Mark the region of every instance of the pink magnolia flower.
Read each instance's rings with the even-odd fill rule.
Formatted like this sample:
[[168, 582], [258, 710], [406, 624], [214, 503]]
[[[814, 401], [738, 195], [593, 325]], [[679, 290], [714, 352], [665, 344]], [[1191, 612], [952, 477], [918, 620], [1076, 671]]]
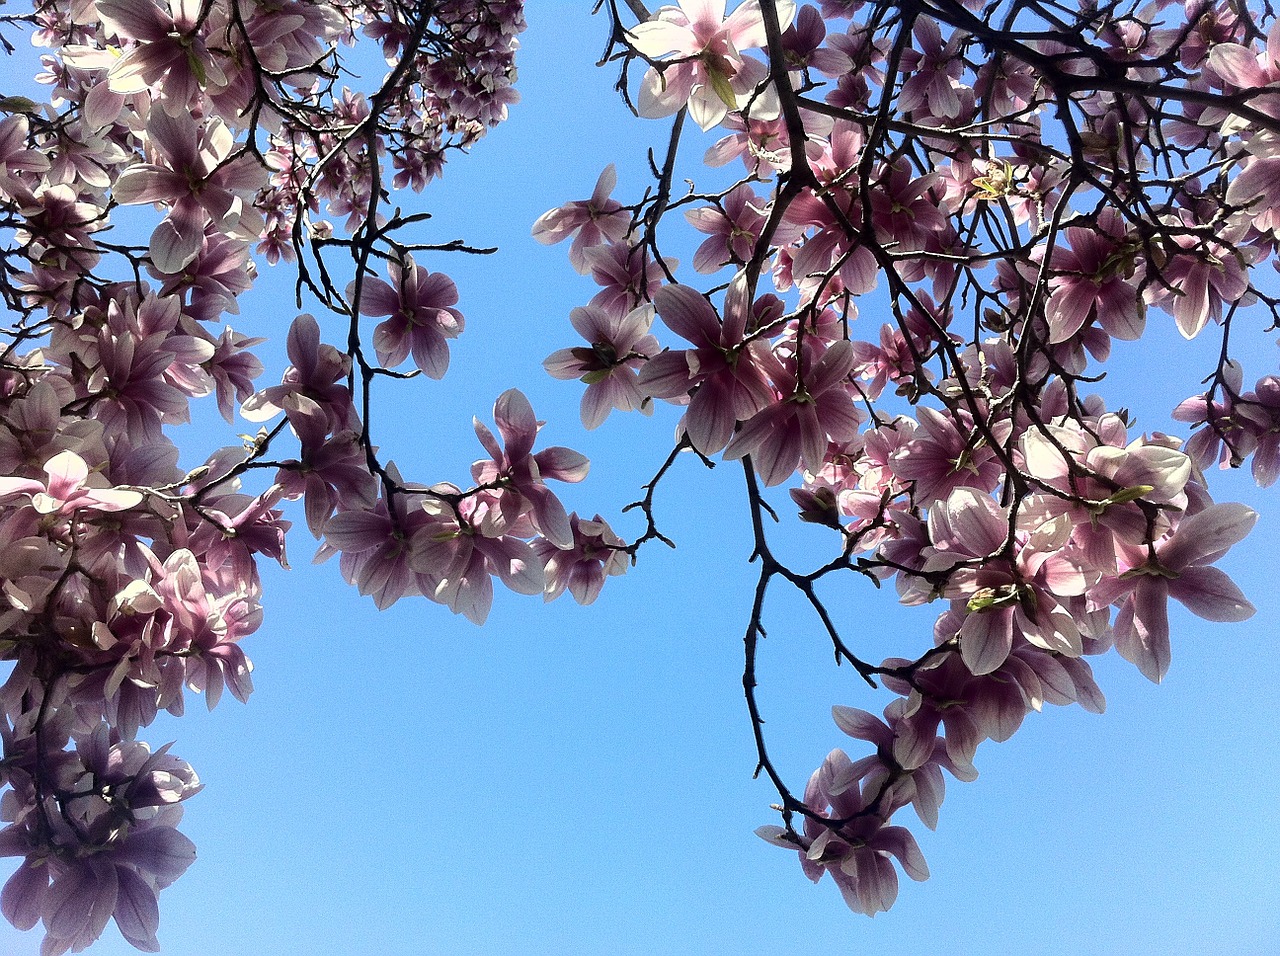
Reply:
[[36, 181], [28, 178], [46, 172], [50, 167], [50, 160], [40, 150], [28, 148], [29, 122], [25, 115], [10, 115], [0, 122], [0, 194], [6, 194], [22, 201], [30, 196]]
[[885, 825], [892, 809], [881, 806], [880, 786], [859, 781], [850, 784], [849, 759], [842, 751], [834, 751], [812, 776], [805, 792], [804, 803], [824, 816], [847, 822], [829, 825], [806, 815], [802, 834], [792, 834], [778, 827], [761, 827], [755, 832], [771, 844], [799, 851], [801, 867], [814, 883], [829, 872], [851, 910], [872, 916], [891, 907], [898, 894], [898, 877], [892, 862], [895, 858], [909, 877], [919, 882], [928, 879], [929, 870], [914, 838], [905, 827]]
[[[400, 365], [411, 352], [416, 365], [430, 378], [440, 380], [447, 371], [449, 360], [448, 339], [456, 338], [464, 328], [463, 315], [452, 306], [459, 300], [455, 283], [442, 273], [430, 273], [416, 264], [410, 256], [403, 264], [393, 261], [387, 264], [390, 284], [372, 275], [365, 278], [358, 306], [362, 315], [390, 317], [375, 328], [373, 341], [379, 362], [388, 369]], [[354, 295], [354, 283], [347, 294]]]
[[1070, 246], [1055, 246], [1051, 262], [1056, 273], [1050, 282], [1050, 295], [1046, 308], [1050, 344], [1067, 341], [1093, 319], [1112, 337], [1130, 341], [1140, 338], [1145, 324], [1145, 305], [1132, 281], [1135, 270], [1133, 252], [1123, 246], [1119, 216], [1108, 210], [1099, 219], [1098, 228], [1070, 227], [1062, 231]]
[[601, 172], [590, 200], [572, 202], [543, 214], [533, 225], [532, 235], [538, 242], [549, 245], [557, 243], [571, 236], [575, 237], [569, 252], [570, 261], [580, 274], [586, 274], [591, 267], [586, 252], [607, 242], [622, 243], [631, 228], [631, 215], [615, 200], [609, 198], [617, 180], [615, 167], [611, 163]]
[[248, 400], [253, 393], [253, 382], [263, 371], [261, 360], [250, 350], [264, 342], [265, 338], [244, 336], [226, 327], [214, 344], [213, 353], [205, 363], [213, 380], [217, 404], [220, 412], [228, 423], [232, 423], [238, 406]]
[[549, 356], [543, 363], [549, 374], [558, 379], [580, 378], [587, 386], [582, 398], [580, 414], [585, 427], [592, 430], [602, 424], [612, 410], [631, 411], [643, 408], [645, 397], [637, 382], [638, 370], [646, 360], [658, 352], [658, 342], [649, 332], [654, 316], [653, 307], [646, 304], [619, 317], [592, 306], [573, 309], [569, 319], [578, 332], [590, 343], [589, 347], [562, 349]]
[[1187, 339], [1193, 339], [1210, 320], [1217, 322], [1222, 319], [1223, 307], [1241, 299], [1249, 288], [1248, 268], [1251, 250], [1196, 236], [1178, 235], [1173, 239], [1183, 251], [1173, 255], [1160, 269], [1160, 280], [1147, 286], [1147, 294], [1156, 305], [1173, 315], [1180, 332]]
[[622, 541], [598, 514], [591, 520], [580, 519], [576, 513], [569, 515], [574, 541], [572, 549], [560, 549], [544, 538], [536, 539], [531, 547], [545, 564], [546, 577], [545, 598], [548, 602], [568, 590], [579, 605], [587, 605], [593, 603], [603, 588], [606, 576], [624, 575], [629, 560]]
[[[743, 50], [767, 45], [759, 0], [745, 0], [725, 19], [725, 0], [681, 0], [678, 7], [664, 6], [653, 19], [629, 29], [626, 37], [636, 51], [650, 60], [672, 53], [675, 59], [668, 64], [651, 67], [642, 80], [637, 106], [640, 116], [654, 118], [669, 116], [687, 105], [690, 115], [704, 131], [718, 124], [731, 111], [750, 105], [751, 114], [759, 119], [777, 116], [776, 96], [763, 95], [752, 99], [758, 85], [768, 76], [763, 63], [740, 56]], [[775, 5], [781, 28], [788, 28], [795, 14], [794, 0], [776, 0]]]
[[226, 85], [227, 80], [217, 59], [211, 54], [198, 28], [203, 21], [201, 0], [168, 0], [169, 14], [151, 0], [99, 0], [97, 11], [105, 26], [119, 38], [137, 42], [111, 69], [108, 76], [108, 86], [117, 93], [139, 93], [151, 91], [169, 116], [177, 117], [190, 110], [200, 96], [202, 87]]
[[1229, 185], [1226, 195], [1226, 203], [1247, 209], [1253, 228], [1274, 233], [1280, 232], [1280, 157], [1270, 156], [1264, 158], [1252, 159]]
[[968, 36], [960, 31], [954, 31], [944, 40], [937, 21], [926, 15], [915, 19], [912, 33], [915, 44], [903, 52], [903, 71], [907, 77], [898, 96], [897, 108], [908, 114], [917, 114], [916, 118], [954, 120], [964, 115], [965, 105], [959, 90], [964, 64], [960, 54]]
[[911, 804], [922, 821], [931, 829], [936, 829], [939, 811], [945, 792], [944, 769], [961, 781], [970, 782], [977, 778], [977, 770], [957, 767], [947, 753], [944, 739], [936, 736], [932, 741], [910, 734], [916, 743], [909, 751], [896, 750], [897, 727], [903, 723], [908, 701], [898, 697], [884, 709], [884, 721], [857, 708], [836, 705], [832, 709], [833, 718], [839, 728], [851, 737], [873, 743], [876, 754], [846, 765], [830, 782], [833, 793], [840, 793], [855, 781], [862, 780], [864, 789], [870, 784], [874, 793], [883, 783], [883, 778], [889, 771], [885, 760], [889, 757], [898, 769], [908, 771], [891, 784], [883, 799], [891, 806]]
[[1119, 606], [1114, 626], [1116, 650], [1152, 681], [1159, 682], [1167, 672], [1171, 658], [1167, 609], [1168, 597], [1176, 599], [1197, 616], [1209, 621], [1236, 622], [1250, 618], [1256, 609], [1222, 570], [1210, 566], [1247, 535], [1256, 522], [1258, 514], [1243, 504], [1212, 504], [1203, 510], [1182, 519], [1171, 533], [1155, 543], [1152, 549], [1130, 549], [1129, 569], [1116, 580], [1104, 581], [1092, 598]]
[[[956, 489], [964, 487], [990, 492], [1000, 481], [1001, 467], [995, 452], [973, 425], [967, 412], [960, 410], [945, 414], [927, 406], [920, 406], [915, 410], [920, 426], [913, 437], [895, 452], [890, 462], [894, 475], [901, 481], [912, 482], [915, 499], [921, 506], [944, 500]], [[997, 434], [1008, 431], [1008, 423], [991, 423]]]
[[398, 494], [389, 501], [381, 496], [373, 506], [340, 511], [324, 523], [325, 545], [317, 555], [317, 561], [327, 558], [337, 551], [342, 553], [340, 568], [345, 579], [356, 586], [361, 594], [372, 596], [378, 609], [385, 609], [406, 595], [430, 594], [435, 582], [424, 578], [411, 563], [414, 534], [429, 524], [429, 516], [423, 511], [417, 498]]
[[719, 207], [707, 206], [685, 212], [686, 218], [695, 229], [710, 236], [699, 247], [694, 256], [693, 263], [695, 270], [701, 273], [713, 273], [731, 263], [745, 265], [751, 258], [766, 220], [765, 210], [749, 186], [737, 186], [721, 200]]
[[478, 484], [498, 488], [506, 520], [513, 525], [520, 515], [531, 514], [536, 528], [558, 548], [573, 547], [573, 536], [567, 513], [559, 500], [545, 484], [545, 478], [574, 483], [584, 480], [590, 464], [584, 456], [565, 447], [555, 446], [533, 455], [532, 446], [542, 423], [538, 422], [526, 397], [516, 389], [509, 389], [496, 399], [493, 415], [503, 441], [500, 445], [492, 432], [477, 419], [473, 420], [476, 434], [492, 459], [478, 461], [472, 465], [472, 476]]
[[947, 228], [946, 210], [940, 195], [941, 178], [935, 172], [916, 178], [909, 164], [899, 162], [881, 169], [870, 192], [873, 224], [882, 245], [898, 252], [918, 251], [927, 247], [933, 239]]
[[307, 526], [316, 539], [321, 537], [328, 519], [336, 509], [351, 510], [367, 509], [373, 506], [377, 493], [377, 480], [369, 470], [364, 450], [355, 431], [344, 431], [327, 438], [315, 419], [299, 419], [296, 426], [301, 444], [300, 460], [283, 461], [275, 479], [285, 499], [303, 498]]
[[646, 247], [619, 242], [587, 249], [585, 256], [591, 277], [602, 289], [590, 300], [589, 305], [617, 315], [623, 315], [635, 308], [650, 303], [667, 275], [678, 267], [678, 261], [665, 256], [660, 265], [651, 260]]
[[[75, 752], [59, 755], [53, 784], [66, 798], [61, 814], [52, 795], [44, 796], [45, 806], [0, 831], [0, 856], [23, 856], [25, 861], [0, 891], [0, 909], [17, 928], [30, 929], [42, 919], [47, 933], [41, 952], [53, 956], [85, 949], [99, 937], [113, 917], [123, 936], [134, 946], [146, 952], [159, 952], [157, 893], [177, 879], [195, 859], [195, 846], [175, 828], [183, 816], [180, 804], [202, 788], [190, 765], [168, 754], [167, 746], [153, 753], [144, 742], [123, 741], [103, 723], [77, 740]], [[49, 822], [49, 831], [36, 826], [37, 819]]]
[[1256, 447], [1253, 454], [1252, 475], [1260, 487], [1270, 487], [1280, 475], [1280, 377], [1269, 375], [1258, 380], [1254, 390], [1242, 396], [1238, 407], [1240, 420], [1255, 434]]
[[270, 387], [256, 393], [243, 403], [240, 414], [251, 422], [266, 421], [283, 412], [295, 423], [302, 418], [316, 418], [316, 425], [326, 433], [344, 430], [359, 431], [359, 425], [350, 394], [344, 383], [350, 368], [350, 358], [332, 346], [321, 342], [319, 325], [311, 315], [301, 314], [292, 323], [287, 340], [287, 352], [292, 365], [285, 371], [281, 385]]
[[1084, 652], [1078, 628], [1065, 604], [1066, 599], [1084, 594], [1097, 575], [1087, 575], [1066, 547], [1073, 525], [1064, 515], [1015, 532], [1011, 550], [1006, 548], [1010, 532], [1010, 514], [987, 494], [961, 487], [930, 509], [928, 524], [931, 546], [925, 549], [922, 573], [949, 572], [941, 594], [954, 602], [934, 630], [943, 639], [957, 638], [963, 663], [975, 675], [989, 674], [1004, 664], [1017, 643], [1024, 641], [1066, 657], [1078, 657]]
[[853, 62], [847, 54], [837, 49], [824, 45], [827, 33], [825, 19], [816, 8], [806, 5], [799, 9], [794, 22], [782, 33], [782, 43], [789, 68], [813, 69], [829, 77], [837, 77], [853, 69]]
[[16, 494], [30, 494], [32, 505], [39, 514], [55, 514], [67, 518], [78, 510], [117, 512], [136, 507], [144, 499], [141, 493], [127, 489], [89, 487], [89, 470], [83, 459], [73, 451], [62, 451], [50, 459], [43, 467], [47, 477], [45, 481], [13, 477], [0, 477], [0, 497]]
[[801, 463], [806, 470], [814, 472], [822, 468], [829, 441], [843, 443], [853, 438], [862, 420], [847, 389], [847, 380], [855, 360], [852, 344], [845, 339], [833, 343], [800, 374], [798, 369], [788, 367], [773, 381], [783, 398], [747, 420], [725, 449], [725, 458], [736, 459], [749, 454], [766, 485], [776, 485], [790, 477]]
[[255, 239], [263, 230], [263, 217], [252, 207], [258, 189], [266, 183], [266, 172], [253, 155], [245, 151], [233, 156], [236, 146], [233, 133], [220, 118], [199, 121], [185, 112], [176, 118], [157, 111], [150, 116], [146, 133], [159, 162], [134, 165], [118, 177], [113, 190], [114, 199], [123, 204], [159, 203], [170, 206], [167, 216], [154, 231], [149, 245], [153, 264], [164, 274], [179, 274], [199, 253], [204, 240], [206, 222], [211, 222], [219, 231], [243, 239]]
[[[525, 541], [505, 532], [512, 527], [503, 513], [502, 504], [492, 494], [482, 493], [465, 497], [455, 509], [446, 501], [427, 498], [421, 503], [427, 521], [418, 525], [410, 540], [409, 564], [418, 574], [423, 594], [478, 624], [483, 624], [492, 605], [494, 576], [514, 592], [531, 595], [545, 592], [546, 586], [545, 570], [539, 551]], [[448, 486], [436, 486], [436, 490], [445, 490]]]
[[750, 310], [744, 274], [738, 274], [726, 295], [723, 324], [709, 302], [694, 290], [684, 285], [664, 286], [654, 297], [658, 312], [667, 326], [694, 345], [692, 349], [664, 352], [651, 359], [640, 372], [639, 386], [653, 397], [681, 401], [692, 392], [683, 425], [694, 447], [705, 456], [718, 452], [730, 441], [735, 424], [752, 416], [774, 401], [775, 394], [763, 369], [772, 361], [767, 345], [758, 339], [745, 340]]
[[1254, 417], [1240, 414], [1237, 400], [1243, 390], [1243, 370], [1239, 363], [1228, 359], [1219, 369], [1220, 385], [1209, 392], [1186, 399], [1175, 408], [1171, 416], [1174, 420], [1201, 426], [1186, 443], [1186, 453], [1202, 468], [1208, 468], [1216, 461], [1224, 468], [1242, 463], [1246, 456], [1255, 448], [1258, 436], [1254, 427]]

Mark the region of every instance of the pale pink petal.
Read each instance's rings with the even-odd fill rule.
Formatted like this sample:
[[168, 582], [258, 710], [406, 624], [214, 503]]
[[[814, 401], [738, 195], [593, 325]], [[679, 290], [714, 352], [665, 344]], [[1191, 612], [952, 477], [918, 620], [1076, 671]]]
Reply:
[[1167, 672], [1171, 659], [1167, 613], [1168, 589], [1164, 578], [1145, 577], [1140, 579], [1130, 599], [1121, 606], [1114, 625], [1116, 649], [1124, 658], [1137, 666], [1142, 674], [1154, 682], [1160, 682]]
[[916, 881], [923, 881], [929, 878], [928, 866], [912, 834], [904, 827], [891, 826], [881, 829], [876, 835], [873, 841], [877, 848], [888, 852], [898, 859], [907, 875]]
[[30, 863], [24, 861], [8, 880], [0, 894], [0, 912], [13, 926], [24, 931], [32, 929], [41, 917], [49, 884], [49, 868], [44, 862]]
[[1179, 601], [1193, 613], [1206, 620], [1218, 622], [1239, 622], [1249, 618], [1257, 611], [1226, 573], [1215, 567], [1189, 567], [1168, 584], [1169, 595]]
[[985, 612], [972, 612], [967, 615], [959, 632], [961, 657], [969, 671], [976, 676], [990, 673], [998, 669], [1007, 659], [1012, 648], [1013, 624], [1012, 614], [1007, 608]]
[[1160, 564], [1174, 571], [1181, 571], [1189, 565], [1225, 551], [1245, 537], [1256, 523], [1258, 516], [1254, 510], [1240, 503], [1218, 503], [1210, 506], [1201, 511], [1182, 520], [1171, 539], [1159, 551]]
[[538, 429], [538, 423], [528, 399], [518, 390], [513, 388], [502, 393], [496, 401], [494, 408], [494, 420], [505, 443], [508, 460], [514, 462], [525, 458], [532, 448]]

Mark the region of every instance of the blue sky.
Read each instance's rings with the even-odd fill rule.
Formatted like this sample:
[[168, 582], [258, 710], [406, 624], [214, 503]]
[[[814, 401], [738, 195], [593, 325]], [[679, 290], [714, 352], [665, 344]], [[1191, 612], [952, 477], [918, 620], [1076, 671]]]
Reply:
[[[1274, 573], [1275, 499], [1238, 474], [1210, 475], [1216, 499], [1249, 501], [1264, 515], [1250, 539], [1222, 562], [1259, 609], [1246, 625], [1213, 625], [1175, 611], [1173, 670], [1158, 688], [1114, 655], [1094, 662], [1109, 704], [1106, 716], [1050, 707], [1007, 743], [979, 749], [977, 783], [950, 782], [937, 834], [913, 826], [934, 876], [923, 885], [904, 880], [897, 906], [873, 920], [848, 912], [831, 882], [810, 886], [791, 854], [762, 843], [751, 830], [774, 819], [770, 785], [750, 779], [755, 760], [741, 688], [742, 634], [754, 580], [740, 469], [725, 463], [710, 473], [686, 455], [657, 498], [660, 525], [680, 547], [653, 546], [588, 609], [500, 593], [482, 630], [421, 599], [380, 612], [342, 583], [335, 564], [311, 566], [312, 544], [299, 520], [287, 572], [265, 569], [266, 624], [245, 646], [256, 667], [253, 699], [158, 722], [145, 735], [193, 762], [207, 789], [189, 802], [184, 830], [199, 846], [198, 862], [160, 898], [166, 956], [314, 953], [320, 956], [667, 956], [795, 952], [1124, 955], [1273, 954], [1280, 945], [1280, 891], [1271, 869], [1280, 849], [1273, 804], [1277, 778], [1280, 599]], [[529, 224], [549, 207], [588, 195], [601, 168], [615, 161], [625, 201], [645, 186], [645, 149], [665, 143], [667, 123], [634, 121], [612, 90], [614, 72], [594, 69], [608, 26], [579, 3], [537, 0], [520, 62], [522, 101], [509, 120], [420, 199], [436, 216], [419, 238], [500, 245], [495, 257], [425, 257], [422, 263], [457, 279], [468, 324], [443, 382], [414, 381], [384, 394], [376, 440], [410, 478], [461, 481], [480, 451], [470, 427], [505, 387], [521, 387], [547, 424], [543, 444], [568, 444], [593, 458], [592, 478], [562, 495], [569, 508], [614, 519], [669, 450], [676, 415], [614, 417], [597, 432], [583, 433], [576, 416], [580, 385], [553, 381], [540, 368], [544, 355], [576, 342], [566, 316], [594, 290], [568, 267], [564, 246], [545, 249], [529, 239]], [[797, 789], [832, 747], [859, 748], [830, 722], [834, 702], [878, 711], [891, 698], [870, 693], [848, 668], [836, 669], [813, 619], [782, 590], [767, 612], [760, 695], [775, 760]], [[1130, 382], [1141, 428], [1172, 430], [1166, 411], [1196, 387], [1206, 354], [1159, 333], [1121, 355], [1113, 380]], [[856, 579], [827, 594], [851, 642], [871, 659], [925, 648], [936, 608], [907, 611]], [[266, 280], [244, 303], [237, 330], [285, 339], [287, 280]], [[828, 538], [786, 520], [776, 533], [790, 554], [827, 554]], [[35, 956], [39, 938], [1, 925], [0, 954]], [[93, 954], [134, 953], [111, 926]], [[236, 440], [210, 417], [207, 450]], [[1261, 352], [1246, 374], [1274, 371], [1274, 351]], [[694, 134], [691, 157], [713, 142]], [[688, 264], [696, 238], [677, 252]]]

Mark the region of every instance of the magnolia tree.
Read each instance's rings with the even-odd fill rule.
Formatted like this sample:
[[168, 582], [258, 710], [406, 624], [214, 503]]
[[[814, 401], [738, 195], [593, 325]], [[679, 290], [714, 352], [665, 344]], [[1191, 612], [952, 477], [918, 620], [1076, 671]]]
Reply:
[[[1253, 527], [1250, 508], [1211, 500], [1203, 469], [1248, 464], [1262, 486], [1280, 475], [1280, 376], [1248, 381], [1232, 350], [1232, 325], [1274, 328], [1280, 307], [1255, 272], [1274, 256], [1280, 225], [1280, 21], [1250, 0], [1056, 3], [1045, 0], [746, 0], [688, 0], [658, 9], [600, 0], [606, 59], [635, 114], [667, 124], [649, 181], [625, 185], [607, 167], [589, 197], [551, 210], [532, 225], [537, 240], [560, 243], [600, 291], [547, 334], [550, 375], [580, 382], [583, 425], [668, 402], [685, 409], [670, 454], [636, 476], [643, 533], [626, 541], [602, 518], [567, 513], [553, 488], [587, 476], [582, 454], [537, 443], [541, 423], [520, 391], [498, 395], [469, 479], [403, 475], [379, 453], [370, 400], [379, 379], [442, 378], [465, 321], [440, 253], [474, 248], [415, 243], [400, 192], [421, 190], [508, 113], [522, 16], [520, 0], [46, 0], [2, 20], [5, 47], [35, 43], [47, 102], [0, 90], [0, 287], [8, 313], [0, 372], [0, 654], [12, 664], [2, 688], [1, 853], [16, 859], [0, 908], [17, 928], [44, 927], [46, 956], [87, 948], [112, 920], [137, 949], [157, 950], [158, 892], [182, 875], [196, 852], [177, 827], [198, 776], [180, 757], [138, 739], [161, 710], [180, 716], [190, 692], [247, 699], [252, 688], [242, 640], [261, 625], [259, 560], [283, 560], [289, 500], [345, 578], [380, 607], [418, 596], [483, 623], [495, 588], [589, 603], [663, 534], [659, 503], [662, 481], [681, 453], [740, 464], [760, 575], [745, 632], [743, 688], [761, 772], [776, 786], [778, 820], [757, 832], [796, 856], [810, 880], [830, 874], [851, 908], [871, 915], [895, 902], [899, 868], [916, 881], [929, 875], [908, 823], [937, 824], [946, 775], [971, 781], [978, 745], [1007, 739], [1043, 703], [1103, 709], [1088, 658], [1113, 649], [1154, 682], [1170, 667], [1169, 599], [1212, 621], [1242, 621], [1254, 609], [1216, 562]], [[802, 789], [784, 780], [770, 759], [756, 696], [756, 650], [770, 588], [797, 588], [841, 663], [887, 693], [882, 715], [835, 705], [835, 726], [854, 741], [830, 753]], [[1202, 389], [1173, 410], [1189, 435], [1143, 434], [1091, 392], [1117, 340], [1139, 340], [1149, 321], [1222, 342]], [[821, 588], [846, 579], [892, 585], [901, 603], [939, 607], [935, 625], [885, 661], [866, 660], [824, 604]], [[295, 275], [299, 312], [287, 333], [288, 368], [279, 384], [258, 383], [264, 347], [285, 331], [237, 309], [263, 263]], [[255, 422], [255, 437], [182, 466], [175, 442], [193, 399], [211, 397], [227, 420]], [[801, 568], [778, 559], [767, 486], [785, 486], [802, 521], [829, 528], [829, 546]], [[727, 189], [674, 186], [697, 126], [718, 137], [701, 162], [734, 171]], [[375, 86], [351, 89], [342, 64], [369, 46], [386, 59]], [[663, 251], [688, 226], [705, 236], [686, 271]], [[877, 318], [859, 317], [859, 300], [878, 288]]]

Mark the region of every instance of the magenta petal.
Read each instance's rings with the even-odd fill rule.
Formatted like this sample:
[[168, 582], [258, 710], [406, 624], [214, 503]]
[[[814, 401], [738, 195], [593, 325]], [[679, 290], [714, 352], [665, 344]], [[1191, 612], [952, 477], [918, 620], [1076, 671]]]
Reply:
[[394, 316], [376, 326], [373, 337], [373, 343], [379, 364], [386, 368], [394, 368], [401, 364], [408, 356], [410, 343], [403, 320]]
[[501, 394], [494, 405], [494, 420], [505, 443], [508, 460], [515, 463], [527, 456], [532, 448], [538, 429], [538, 424], [532, 408], [526, 397], [519, 390], [512, 388]]
[[0, 894], [0, 911], [9, 922], [17, 928], [24, 931], [32, 929], [41, 917], [49, 883], [49, 867], [42, 862], [36, 863], [25, 861], [5, 884]]
[[118, 928], [127, 941], [136, 948], [145, 952], [160, 952], [160, 947], [156, 934], [159, 923], [158, 903], [154, 890], [129, 867], [117, 867], [118, 894], [113, 914]]
[[434, 380], [441, 380], [448, 370], [450, 359], [449, 347], [446, 340], [437, 328], [427, 326], [415, 328], [410, 336], [411, 350], [416, 366], [428, 377]]
[[573, 535], [568, 515], [559, 499], [545, 486], [525, 489], [525, 494], [533, 504], [538, 527], [542, 534], [558, 548], [567, 550], [573, 546]]
[[389, 539], [391, 532], [390, 522], [386, 515], [369, 511], [344, 511], [332, 516], [325, 526], [325, 537], [329, 544], [341, 551], [357, 553], [369, 550], [383, 544]]
[[966, 553], [977, 555], [995, 554], [1003, 548], [1008, 532], [1008, 519], [1002, 510], [990, 496], [967, 488], [961, 488], [951, 493], [944, 505], [946, 517], [955, 542], [962, 542]]
[[545, 588], [546, 580], [543, 564], [534, 551], [527, 543], [508, 536], [496, 539], [477, 537], [474, 543], [476, 548], [486, 556], [493, 571], [508, 588], [520, 594], [541, 594]]
[[[502, 461], [503, 455], [502, 448], [490, 430], [477, 418], [473, 418], [473, 427], [479, 441], [494, 461]], [[483, 461], [477, 465], [484, 465]], [[473, 473], [476, 467], [473, 466]]]
[[1218, 622], [1238, 622], [1250, 618], [1256, 610], [1226, 573], [1215, 567], [1190, 567], [1185, 570], [1178, 579], [1168, 582], [1169, 595], [1178, 600], [1193, 613], [1206, 620]]
[[642, 392], [652, 397], [670, 400], [684, 400], [692, 386], [692, 379], [689, 362], [690, 351], [684, 350], [663, 352], [651, 358], [641, 369], [638, 376], [637, 383]]
[[149, 250], [153, 263], [159, 271], [168, 275], [177, 275], [195, 259], [203, 241], [203, 221], [172, 214], [160, 223], [152, 234]]

